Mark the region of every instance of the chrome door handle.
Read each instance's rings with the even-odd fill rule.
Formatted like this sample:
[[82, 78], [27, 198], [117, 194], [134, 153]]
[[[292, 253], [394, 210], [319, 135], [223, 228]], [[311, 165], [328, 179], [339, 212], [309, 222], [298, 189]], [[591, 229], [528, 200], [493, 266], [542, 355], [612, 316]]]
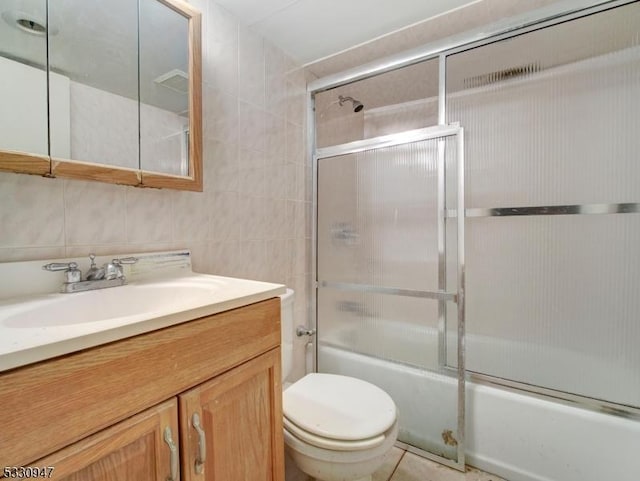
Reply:
[[195, 461], [195, 470], [196, 474], [201, 474], [204, 469], [204, 464], [206, 460], [206, 439], [205, 432], [201, 425], [200, 417], [198, 413], [194, 413], [192, 417], [192, 423], [193, 427], [196, 431], [198, 436], [198, 454]]
[[316, 334], [316, 329], [309, 329], [302, 325], [300, 325], [296, 327], [296, 333], [297, 337], [308, 336], [312, 336]]
[[179, 461], [178, 450], [172, 438], [171, 428], [167, 426], [164, 431], [164, 440], [169, 447], [170, 453], [170, 474], [167, 478], [167, 481], [178, 481]]

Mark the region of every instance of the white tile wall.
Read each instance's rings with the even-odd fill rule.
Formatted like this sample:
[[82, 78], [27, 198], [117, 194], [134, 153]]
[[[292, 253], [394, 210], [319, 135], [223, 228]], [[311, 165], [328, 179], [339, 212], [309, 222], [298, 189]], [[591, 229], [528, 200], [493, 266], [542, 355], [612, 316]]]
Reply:
[[[310, 199], [306, 194], [310, 171], [305, 168], [305, 73], [278, 49], [244, 27], [230, 14], [210, 0], [192, 0], [193, 5], [203, 13], [203, 43], [204, 193], [135, 188], [108, 184], [0, 173], [0, 262], [70, 256], [79, 257], [94, 252], [101, 254], [185, 248], [192, 249], [195, 270], [202, 272], [280, 282], [299, 290], [296, 305], [297, 322], [306, 323], [308, 306], [305, 300], [310, 262], [308, 255]], [[303, 372], [302, 350], [298, 347], [298, 374]]]
[[64, 244], [64, 216], [63, 183], [53, 183], [44, 178], [10, 174], [3, 174], [0, 178], [0, 246], [16, 248], [27, 247], [45, 247], [60, 246]]
[[68, 181], [55, 181], [63, 184], [65, 244], [69, 246], [92, 244], [99, 244], [103, 245], [127, 243], [127, 233], [125, 218], [126, 193], [124, 189], [114, 189], [110, 184], [70, 180]]

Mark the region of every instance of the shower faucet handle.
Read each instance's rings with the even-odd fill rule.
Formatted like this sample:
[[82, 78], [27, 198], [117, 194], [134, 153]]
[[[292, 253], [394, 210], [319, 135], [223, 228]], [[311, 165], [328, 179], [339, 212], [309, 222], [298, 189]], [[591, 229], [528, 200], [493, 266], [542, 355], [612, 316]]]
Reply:
[[302, 325], [298, 325], [296, 328], [296, 333], [297, 337], [308, 336], [312, 336], [316, 334], [316, 329], [309, 329]]

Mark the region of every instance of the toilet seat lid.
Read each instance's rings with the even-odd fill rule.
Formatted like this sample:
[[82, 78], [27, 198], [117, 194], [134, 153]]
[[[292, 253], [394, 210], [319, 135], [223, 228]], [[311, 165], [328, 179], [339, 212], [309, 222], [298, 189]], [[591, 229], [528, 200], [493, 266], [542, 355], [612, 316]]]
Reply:
[[302, 441], [317, 447], [334, 451], [356, 451], [372, 449], [384, 443], [386, 435], [382, 434], [375, 437], [356, 441], [348, 441], [331, 439], [315, 435], [307, 431], [300, 428], [289, 420], [286, 416], [283, 416], [283, 427], [290, 435], [295, 437]]
[[395, 403], [387, 393], [371, 383], [354, 378], [333, 374], [313, 373], [303, 377], [283, 392], [283, 409], [285, 417], [300, 428], [313, 434], [325, 438], [348, 441], [357, 441], [375, 437], [381, 435], [393, 425], [397, 416]]

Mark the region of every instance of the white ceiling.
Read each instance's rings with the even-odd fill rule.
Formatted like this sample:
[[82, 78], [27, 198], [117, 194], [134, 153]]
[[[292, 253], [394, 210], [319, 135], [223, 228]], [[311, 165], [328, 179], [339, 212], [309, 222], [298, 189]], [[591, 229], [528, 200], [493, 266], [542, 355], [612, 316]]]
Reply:
[[217, 0], [215, 1], [236, 16], [243, 23], [282, 49], [301, 64], [307, 64], [432, 17], [480, 0]]

